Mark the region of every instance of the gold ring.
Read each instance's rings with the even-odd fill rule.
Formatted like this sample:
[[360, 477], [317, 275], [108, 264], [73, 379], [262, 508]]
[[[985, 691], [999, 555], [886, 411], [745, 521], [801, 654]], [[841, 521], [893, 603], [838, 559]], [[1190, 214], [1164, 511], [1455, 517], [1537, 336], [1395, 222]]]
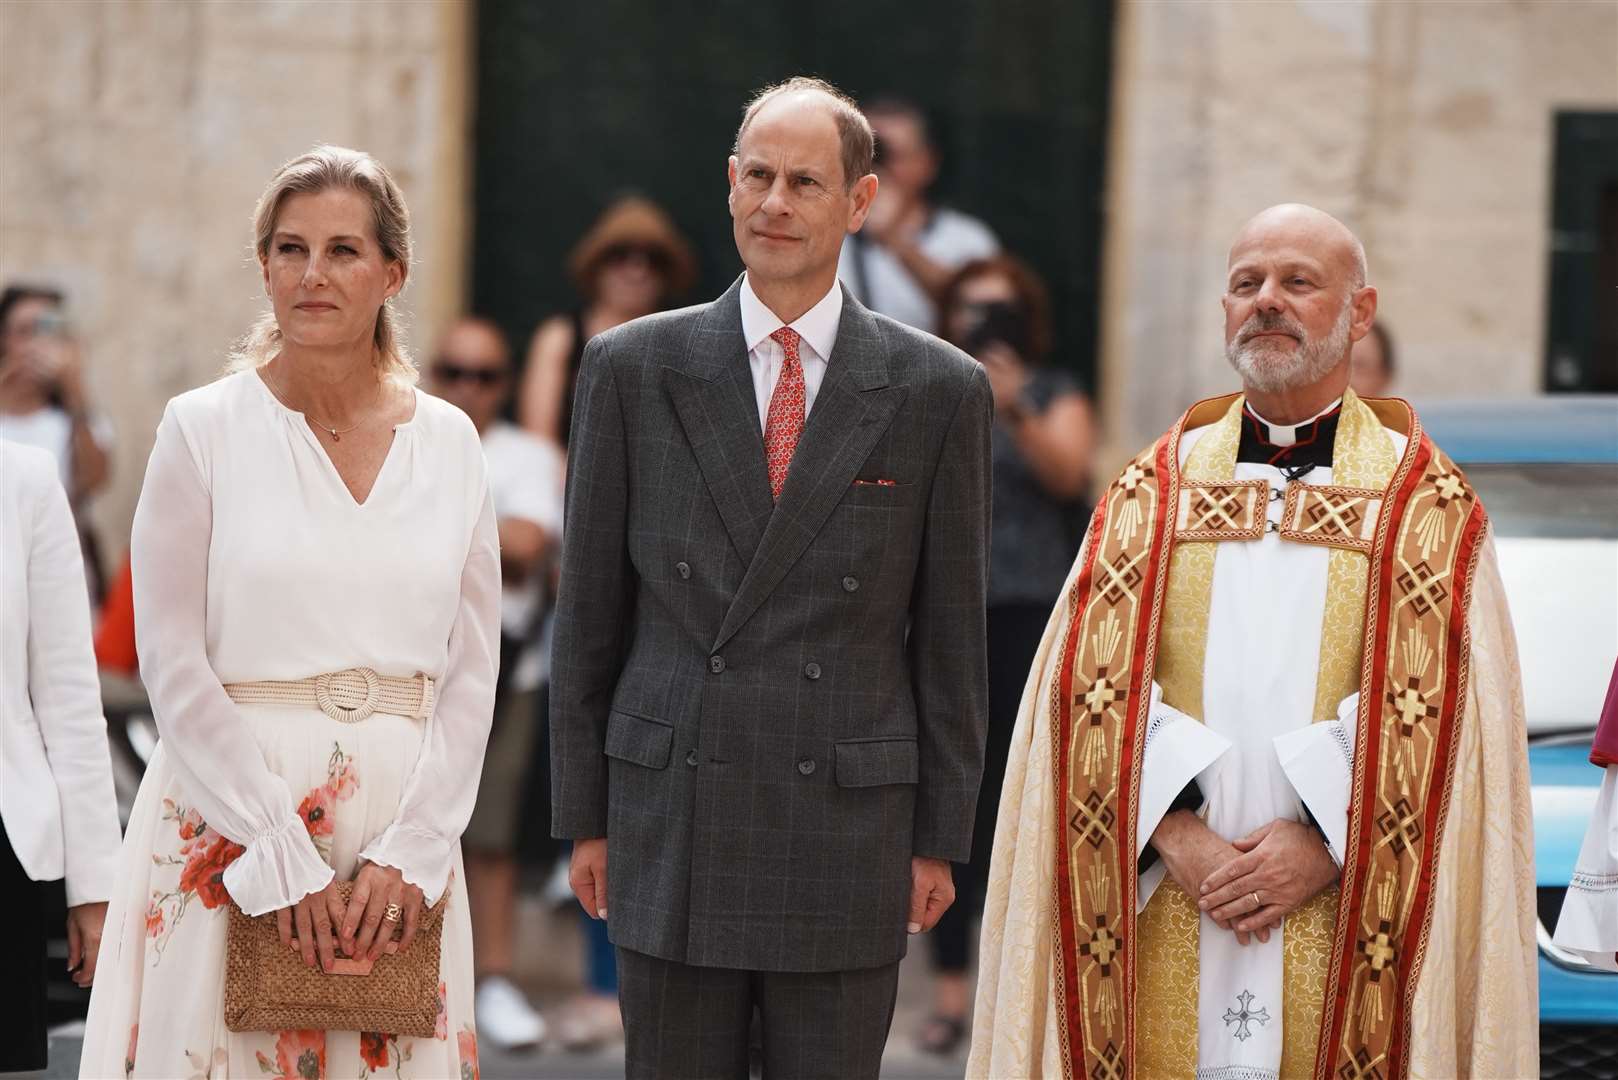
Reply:
[[391, 903], [387, 905], [383, 918], [384, 921], [395, 922], [400, 920], [402, 913], [402, 909], [400, 905], [396, 903]]
[[1251, 893], [1255, 903], [1255, 910], [1257, 910], [1263, 906], [1258, 891]]

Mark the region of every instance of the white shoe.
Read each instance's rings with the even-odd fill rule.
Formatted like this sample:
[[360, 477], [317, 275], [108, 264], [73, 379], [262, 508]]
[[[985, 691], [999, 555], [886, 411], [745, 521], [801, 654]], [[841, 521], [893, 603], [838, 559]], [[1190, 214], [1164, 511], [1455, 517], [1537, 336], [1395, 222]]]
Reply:
[[508, 979], [501, 975], [484, 978], [477, 986], [475, 1000], [475, 1014], [478, 1034], [504, 1050], [532, 1047], [544, 1040], [546, 1032], [545, 1021], [531, 1006], [521, 991]]

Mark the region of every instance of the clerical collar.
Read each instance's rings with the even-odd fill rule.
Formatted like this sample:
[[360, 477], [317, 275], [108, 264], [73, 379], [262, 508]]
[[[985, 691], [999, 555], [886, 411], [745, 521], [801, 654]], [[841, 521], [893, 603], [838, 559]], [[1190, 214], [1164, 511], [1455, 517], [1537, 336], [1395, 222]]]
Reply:
[[1331, 468], [1334, 442], [1342, 403], [1339, 399], [1314, 416], [1296, 425], [1278, 425], [1263, 419], [1249, 406], [1244, 405], [1242, 430], [1236, 461], [1270, 465], [1300, 475], [1313, 467]]

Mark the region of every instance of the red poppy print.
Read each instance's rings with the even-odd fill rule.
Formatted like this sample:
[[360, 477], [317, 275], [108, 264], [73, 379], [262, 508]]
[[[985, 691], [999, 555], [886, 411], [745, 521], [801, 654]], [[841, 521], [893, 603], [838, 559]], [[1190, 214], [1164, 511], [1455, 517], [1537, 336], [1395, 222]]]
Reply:
[[368, 1068], [372, 1071], [387, 1067], [389, 1063], [389, 1039], [386, 1034], [377, 1032], [361, 1032], [359, 1040], [360, 1056]]
[[180, 878], [181, 892], [194, 893], [208, 910], [227, 904], [230, 898], [222, 882], [224, 872], [245, 849], [221, 836], [205, 847], [195, 842]]
[[479, 1071], [476, 1034], [470, 1025], [465, 1025], [457, 1035], [457, 1041], [460, 1060], [460, 1080], [479, 1080]]

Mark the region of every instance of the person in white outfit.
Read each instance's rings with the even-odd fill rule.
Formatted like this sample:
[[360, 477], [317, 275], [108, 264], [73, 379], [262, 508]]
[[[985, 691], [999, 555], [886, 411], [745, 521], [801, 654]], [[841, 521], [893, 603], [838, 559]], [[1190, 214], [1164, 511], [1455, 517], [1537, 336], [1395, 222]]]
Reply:
[[[122, 852], [85, 1039], [81, 1076], [298, 1075], [433, 1077], [476, 1075], [471, 936], [458, 843], [473, 806], [494, 703], [500, 612], [500, 564], [494, 512], [477, 432], [462, 412], [418, 390], [387, 305], [404, 285], [410, 265], [409, 217], [396, 183], [369, 154], [323, 145], [285, 164], [274, 176], [255, 213], [255, 247], [273, 309], [245, 337], [225, 378], [171, 400], [160, 425], [132, 530], [137, 645], [161, 740], [141, 786]], [[377, 957], [391, 938], [408, 951], [424, 906], [445, 902], [436, 1036], [413, 1038], [386, 1032], [229, 1032], [222, 1016], [228, 904], [254, 916], [276, 912], [283, 942], [327, 970], [339, 955]], [[353, 900], [344, 906], [335, 883], [353, 880]]]
[[46, 929], [41, 882], [65, 878], [69, 967], [78, 986], [91, 986], [116, 863], [119, 829], [100, 690], [91, 643], [89, 602], [77, 533], [54, 458], [42, 450], [0, 440], [0, 695], [0, 809], [5, 841], [0, 847], [0, 910], [12, 938], [0, 1000], [4, 1021], [0, 1025], [0, 1073], [46, 1068]]

